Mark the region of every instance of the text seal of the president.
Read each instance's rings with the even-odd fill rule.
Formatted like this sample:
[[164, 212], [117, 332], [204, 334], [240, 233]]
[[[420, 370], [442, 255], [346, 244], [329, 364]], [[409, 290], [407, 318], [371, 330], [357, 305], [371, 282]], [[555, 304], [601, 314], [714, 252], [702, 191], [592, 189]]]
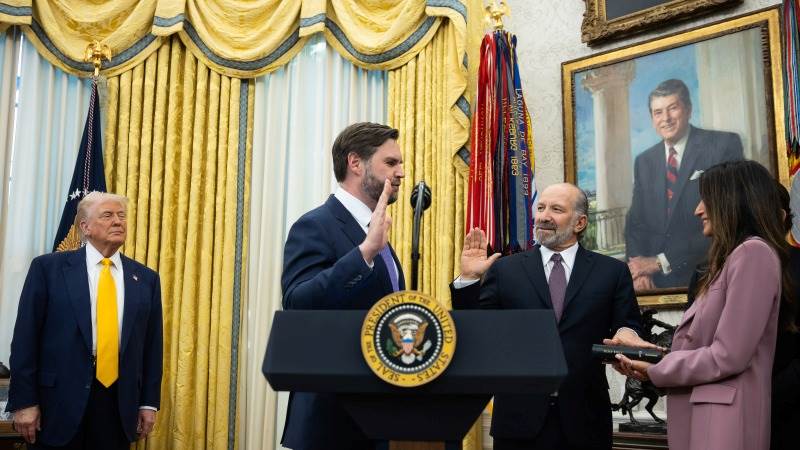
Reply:
[[414, 387], [428, 383], [442, 374], [452, 360], [456, 342], [456, 332], [453, 320], [448, 311], [431, 296], [415, 291], [401, 291], [386, 296], [377, 302], [368, 312], [362, 326], [361, 337], [361, 347], [364, 358], [371, 370], [380, 378], [388, 383], [403, 387]]

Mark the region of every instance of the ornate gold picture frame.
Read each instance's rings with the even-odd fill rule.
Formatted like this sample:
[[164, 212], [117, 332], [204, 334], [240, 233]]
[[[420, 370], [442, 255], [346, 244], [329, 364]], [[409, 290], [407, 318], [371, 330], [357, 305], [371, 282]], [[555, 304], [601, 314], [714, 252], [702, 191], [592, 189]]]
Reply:
[[[637, 295], [642, 306], [675, 306], [685, 302], [690, 275], [702, 260], [707, 246], [693, 212], [699, 199], [697, 188], [699, 177], [708, 166], [737, 157], [760, 161], [787, 187], [789, 182], [786, 148], [779, 9], [774, 7], [661, 38], [563, 63], [562, 68], [565, 179], [583, 188], [590, 196], [590, 224], [583, 237], [583, 246], [631, 263], [635, 256], [658, 258], [658, 266], [664, 272], [653, 272], [652, 283], [637, 284]], [[685, 130], [679, 176], [674, 193], [683, 204], [681, 212], [666, 209], [665, 192], [656, 186], [664, 184], [664, 172], [654, 169], [665, 157], [664, 130], [653, 114], [654, 99], [676, 94], [663, 94], [664, 85], [683, 85], [687, 94]]]
[[590, 45], [611, 39], [633, 34], [655, 28], [675, 21], [710, 12], [715, 9], [729, 7], [739, 4], [743, 0], [583, 0], [587, 3], [581, 28], [582, 41]]

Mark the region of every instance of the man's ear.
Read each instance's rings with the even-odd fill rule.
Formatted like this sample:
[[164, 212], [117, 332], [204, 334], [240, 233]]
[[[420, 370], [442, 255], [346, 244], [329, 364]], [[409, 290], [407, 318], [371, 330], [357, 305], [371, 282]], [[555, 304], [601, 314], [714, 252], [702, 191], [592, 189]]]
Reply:
[[347, 156], [347, 163], [348, 171], [354, 173], [355, 175], [362, 176], [364, 167], [363, 161], [355, 152], [350, 152]]
[[578, 220], [575, 226], [575, 233], [578, 234], [585, 230], [588, 224], [588, 217], [585, 215], [581, 215]]
[[88, 236], [87, 230], [88, 231], [87, 221], [85, 220], [80, 220], [78, 224], [80, 231], [83, 236]]

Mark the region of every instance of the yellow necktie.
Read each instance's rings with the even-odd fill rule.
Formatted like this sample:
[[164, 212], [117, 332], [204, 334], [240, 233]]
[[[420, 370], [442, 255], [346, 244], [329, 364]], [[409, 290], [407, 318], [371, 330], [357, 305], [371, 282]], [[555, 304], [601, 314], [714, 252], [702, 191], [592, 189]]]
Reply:
[[100, 272], [98, 284], [97, 307], [97, 357], [96, 378], [107, 388], [118, 379], [119, 331], [116, 294], [116, 286], [110, 270], [111, 261], [105, 257], [102, 261], [103, 266]]

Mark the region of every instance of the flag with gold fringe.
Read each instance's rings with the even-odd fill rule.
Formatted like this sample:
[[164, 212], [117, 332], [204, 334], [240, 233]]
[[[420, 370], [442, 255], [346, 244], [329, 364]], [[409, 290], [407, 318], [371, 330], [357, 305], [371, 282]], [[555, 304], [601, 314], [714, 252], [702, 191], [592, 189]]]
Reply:
[[84, 196], [93, 191], [106, 192], [106, 186], [102, 150], [102, 145], [100, 129], [101, 126], [97, 84], [95, 79], [92, 84], [89, 107], [82, 137], [68, 194], [66, 199], [59, 226], [53, 245], [53, 251], [64, 251], [78, 249], [81, 245], [79, 234], [75, 224], [78, 203]]
[[800, 56], [800, 32], [798, 28], [798, 17], [800, 10], [797, 0], [784, 0], [783, 14], [784, 24], [784, 52], [785, 118], [786, 136], [790, 173], [794, 174], [800, 167], [800, 123], [798, 119], [798, 112], [800, 112], [800, 80], [798, 64], [798, 56]]
[[523, 94], [516, 53], [516, 36], [502, 30], [497, 30], [484, 37], [481, 47], [476, 110], [472, 121], [470, 166], [466, 226], [468, 230], [477, 227], [485, 231], [492, 251], [510, 254], [526, 250], [534, 246], [533, 221], [533, 210], [537, 194], [534, 181], [534, 158], [531, 122]]
[[800, 54], [800, 31], [798, 27], [798, 18], [800, 14], [800, 7], [797, 0], [784, 0], [783, 5], [784, 45], [784, 91], [786, 140], [790, 175], [794, 176], [790, 192], [791, 198], [791, 207], [794, 217], [793, 227], [789, 239], [791, 244], [800, 247], [800, 194], [800, 179], [797, 174], [800, 164], [800, 119], [798, 115], [800, 111], [800, 69], [797, 64]]

